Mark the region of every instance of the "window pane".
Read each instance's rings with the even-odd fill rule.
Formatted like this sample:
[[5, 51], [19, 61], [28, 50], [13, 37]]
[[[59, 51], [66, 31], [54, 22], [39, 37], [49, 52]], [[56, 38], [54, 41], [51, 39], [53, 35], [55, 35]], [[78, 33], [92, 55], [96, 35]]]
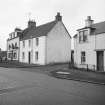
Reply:
[[83, 41], [86, 41], [87, 39], [88, 31], [86, 30], [85, 29], [83, 37]]
[[17, 57], [17, 54], [15, 53], [14, 52], [13, 56], [16, 60]]
[[11, 49], [11, 45], [9, 45], [9, 51]]
[[38, 52], [35, 52], [35, 60], [38, 61]]
[[81, 63], [85, 63], [86, 61], [86, 57], [85, 52], [81, 52]]
[[83, 41], [83, 31], [79, 32], [79, 40], [80, 42]]
[[25, 53], [23, 51], [22, 55], [22, 59], [25, 59]]
[[83, 42], [87, 41], [88, 31], [89, 30], [82, 30], [84, 31], [80, 31], [79, 34], [79, 42]]
[[13, 34], [13, 38], [15, 38], [15, 31]]

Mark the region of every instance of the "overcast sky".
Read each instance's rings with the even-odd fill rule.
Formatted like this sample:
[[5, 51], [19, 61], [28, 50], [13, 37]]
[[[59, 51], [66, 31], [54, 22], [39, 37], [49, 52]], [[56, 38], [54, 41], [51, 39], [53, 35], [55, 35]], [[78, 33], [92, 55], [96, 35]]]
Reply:
[[0, 46], [4, 51], [6, 48], [6, 41], [9, 36], [8, 34], [12, 32], [12, 30], [13, 32], [15, 27], [19, 27], [19, 28], [23, 29], [27, 27], [27, 22], [29, 19], [29, 15], [27, 14], [31, 13], [30, 19], [35, 19], [37, 25], [38, 25], [54, 20], [57, 12], [60, 12], [63, 17], [63, 22], [68, 30], [71, 36], [73, 36], [76, 32], [77, 29], [83, 27], [85, 23], [84, 22], [87, 16], [92, 16], [92, 19], [95, 20], [95, 24], [97, 22], [105, 21], [105, 0], [0, 0]]

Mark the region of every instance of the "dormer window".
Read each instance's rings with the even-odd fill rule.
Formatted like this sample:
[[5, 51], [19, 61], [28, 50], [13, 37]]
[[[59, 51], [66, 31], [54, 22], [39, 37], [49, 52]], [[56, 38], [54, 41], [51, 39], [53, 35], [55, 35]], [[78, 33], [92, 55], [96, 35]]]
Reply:
[[86, 60], [86, 54], [83, 50], [83, 52], [81, 52], [81, 64], [85, 64]]
[[15, 38], [15, 31], [13, 34], [13, 38]]
[[79, 42], [86, 42], [87, 40], [88, 30], [82, 30], [84, 31], [80, 31], [79, 34]]
[[12, 39], [12, 34], [10, 34], [10, 39]]

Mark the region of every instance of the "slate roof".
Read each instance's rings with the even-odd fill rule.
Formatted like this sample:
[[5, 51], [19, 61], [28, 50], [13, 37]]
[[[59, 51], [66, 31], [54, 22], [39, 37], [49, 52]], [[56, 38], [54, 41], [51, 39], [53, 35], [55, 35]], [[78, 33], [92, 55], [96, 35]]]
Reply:
[[96, 35], [97, 34], [105, 33], [105, 21], [103, 22], [98, 23], [91, 25], [93, 26], [91, 27], [96, 29], [94, 30]]
[[23, 40], [32, 38], [36, 37], [45, 36], [49, 33], [47, 32], [50, 32], [53, 27], [54, 27], [57, 22], [58, 21], [53, 21], [48, 23], [35, 27], [30, 27], [25, 29], [25, 31], [24, 29], [20, 38], [20, 40]]

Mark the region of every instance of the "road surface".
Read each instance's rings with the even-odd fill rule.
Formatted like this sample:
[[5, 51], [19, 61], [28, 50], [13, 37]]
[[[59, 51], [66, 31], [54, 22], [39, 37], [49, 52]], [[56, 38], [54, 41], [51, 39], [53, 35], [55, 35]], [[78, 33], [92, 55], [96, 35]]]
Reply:
[[100, 85], [82, 82], [70, 80], [56, 79], [58, 78], [51, 77], [45, 74], [36, 72], [22, 71], [17, 69], [11, 68], [13, 69], [7, 68], [0, 68], [0, 105], [105, 105], [105, 87], [104, 85]]

